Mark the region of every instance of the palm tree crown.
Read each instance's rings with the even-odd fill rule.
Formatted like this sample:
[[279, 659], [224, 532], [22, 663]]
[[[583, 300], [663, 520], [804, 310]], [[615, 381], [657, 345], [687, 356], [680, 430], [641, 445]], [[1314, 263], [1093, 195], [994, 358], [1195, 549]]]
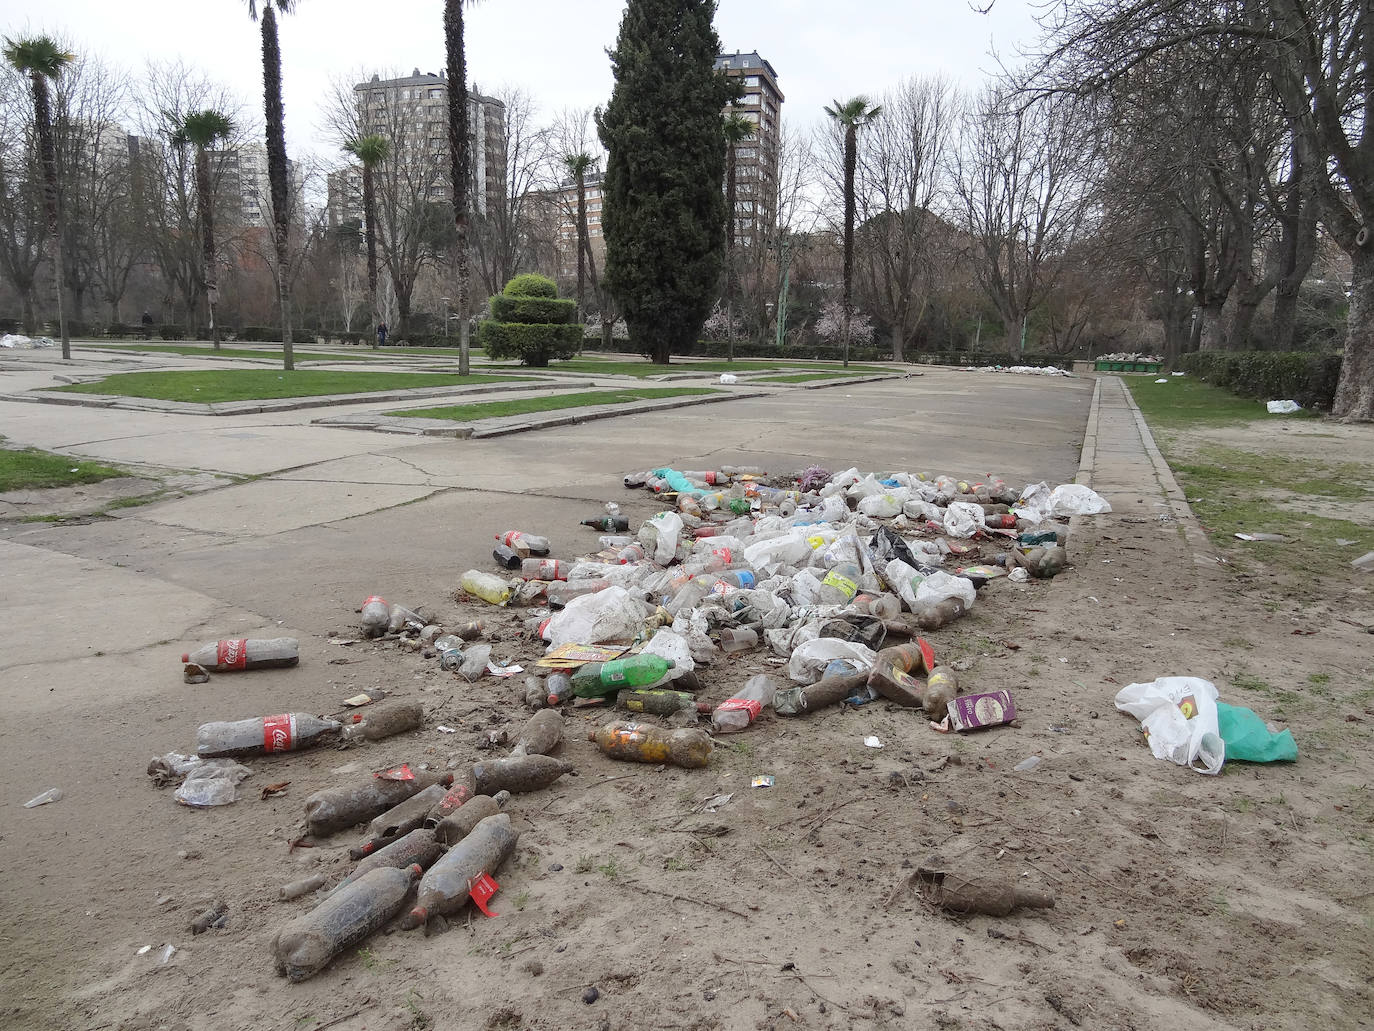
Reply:
[[4, 56], [6, 61], [21, 73], [32, 75], [36, 74], [48, 79], [56, 79], [65, 67], [75, 60], [75, 54], [65, 51], [53, 38], [46, 36], [15, 38], [5, 37]]
[[209, 148], [233, 135], [235, 127], [231, 118], [217, 110], [209, 109], [188, 113], [174, 125], [171, 137], [172, 144], [178, 146], [190, 145], [199, 148]]
[[726, 143], [732, 146], [740, 144], [751, 138], [755, 135], [755, 124], [749, 119], [740, 114], [732, 112], [724, 118], [724, 130]]
[[[283, 13], [291, 13], [292, 10], [297, 0], [263, 0], [263, 4], [264, 8], [274, 5], [279, 10]], [[251, 19], [257, 21], [257, 0], [247, 0], [248, 11]]]
[[358, 160], [367, 168], [372, 168], [386, 160], [390, 152], [390, 141], [384, 136], [373, 134], [347, 140], [343, 145], [343, 149]]

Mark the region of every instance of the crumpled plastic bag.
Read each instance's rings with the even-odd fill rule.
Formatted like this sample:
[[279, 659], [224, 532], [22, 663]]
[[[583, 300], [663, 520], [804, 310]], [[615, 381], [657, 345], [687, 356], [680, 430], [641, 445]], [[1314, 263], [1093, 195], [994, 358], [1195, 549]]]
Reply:
[[734, 374], [726, 373], [722, 373], [719, 378], [720, 385], [730, 385], [737, 384], [739, 378]]
[[237, 784], [253, 773], [250, 769], [230, 759], [209, 759], [191, 770], [173, 795], [179, 803], [192, 807], [203, 808], [230, 804], [238, 800]]
[[1267, 402], [1267, 411], [1271, 414], [1291, 414], [1303, 409], [1295, 400], [1289, 400], [1275, 400]]
[[695, 664], [687, 638], [669, 628], [660, 628], [640, 653], [655, 655], [672, 661], [676, 664], [670, 674], [675, 678], [695, 669]]
[[1262, 763], [1281, 761], [1297, 761], [1298, 748], [1290, 730], [1271, 731], [1262, 719], [1252, 710], [1217, 701], [1219, 735], [1225, 743], [1226, 760]]
[[546, 631], [546, 638], [551, 648], [568, 643], [594, 644], [599, 642], [632, 638], [639, 632], [649, 614], [644, 603], [639, 601], [622, 587], [613, 586], [596, 593], [575, 598], [562, 610], [550, 618]]
[[1016, 516], [1038, 523], [1049, 517], [1051, 507], [1050, 502], [1051, 491], [1045, 480], [1035, 484], [1026, 486], [1019, 498], [1012, 507], [1012, 511]]
[[899, 488], [894, 491], [870, 495], [862, 499], [858, 504], [857, 508], [860, 513], [873, 518], [890, 519], [902, 513], [904, 504], [910, 495], [910, 491], [904, 488]]
[[150, 760], [147, 771], [155, 786], [160, 788], [180, 782], [193, 770], [205, 761], [197, 755], [188, 755], [174, 752], [170, 752]]
[[788, 662], [788, 674], [790, 678], [803, 684], [813, 683], [820, 679], [828, 665], [836, 659], [849, 659], [864, 670], [872, 669], [877, 656], [873, 650], [859, 643], [830, 638], [817, 638], [795, 647]]
[[944, 513], [943, 524], [946, 534], [958, 538], [968, 538], [973, 536], [986, 525], [983, 509], [978, 505], [966, 502], [951, 502]]
[[915, 607], [923, 607], [936, 604], [948, 597], [955, 597], [963, 601], [966, 609], [971, 608], [976, 598], [976, 589], [971, 580], [939, 571], [927, 576], [915, 587]]
[[1092, 515], [1112, 512], [1111, 505], [1101, 496], [1086, 486], [1079, 484], [1064, 484], [1054, 488], [1049, 497], [1049, 515], [1053, 517], [1065, 517], [1077, 515]]
[[644, 524], [639, 533], [639, 540], [646, 552], [657, 565], [666, 567], [674, 561], [684, 522], [676, 511], [665, 511], [657, 514]]
[[1200, 773], [1214, 775], [1220, 772], [1226, 757], [1226, 747], [1219, 731], [1216, 687], [1211, 683], [1196, 677], [1161, 677], [1151, 682], [1129, 684], [1116, 694], [1115, 703], [1117, 710], [1129, 713], [1139, 721], [1154, 757], [1188, 767]]

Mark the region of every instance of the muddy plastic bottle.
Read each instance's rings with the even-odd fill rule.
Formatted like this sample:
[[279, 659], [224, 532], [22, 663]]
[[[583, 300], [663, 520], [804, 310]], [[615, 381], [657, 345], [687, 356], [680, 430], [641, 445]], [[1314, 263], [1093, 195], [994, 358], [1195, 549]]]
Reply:
[[499, 813], [510, 799], [512, 793], [502, 790], [493, 795], [476, 795], [468, 803], [445, 818], [434, 829], [434, 838], [443, 845], [452, 846], [465, 837], [486, 817]]
[[515, 551], [523, 558], [533, 555], [547, 555], [550, 551], [550, 542], [546, 537], [530, 534], [517, 530], [510, 530], [497, 535], [496, 538], [502, 545]]
[[948, 714], [948, 706], [958, 694], [958, 682], [954, 671], [949, 667], [937, 667], [929, 673], [923, 695], [924, 709], [929, 719], [936, 722], [943, 720]]
[[707, 766], [713, 746], [711, 739], [704, 731], [696, 729], [682, 729], [669, 731], [655, 725], [628, 721], [617, 721], [605, 725], [589, 733], [589, 738], [595, 742], [602, 753], [613, 759], [657, 764], [668, 763], [685, 768], [701, 768]]
[[434, 784], [451, 785], [454, 775], [419, 771], [410, 779], [391, 779], [375, 775], [348, 785], [325, 789], [314, 793], [305, 800], [305, 819], [307, 831], [312, 835], [327, 835], [369, 820]]
[[360, 615], [360, 626], [365, 636], [372, 637], [378, 636], [385, 632], [390, 618], [390, 604], [379, 596], [369, 596], [362, 605]]
[[557, 710], [543, 709], [532, 716], [521, 728], [511, 754], [512, 756], [529, 755], [547, 755], [561, 744], [563, 739], [564, 721], [562, 716]]
[[764, 707], [771, 704], [778, 688], [777, 682], [766, 675], [761, 674], [751, 677], [739, 691], [716, 707], [712, 714], [713, 729], [721, 733], [730, 733], [744, 730], [756, 720]]
[[573, 581], [558, 581], [551, 583], [545, 595], [550, 606], [554, 608], [564, 607], [575, 598], [605, 590], [611, 586], [611, 581], [604, 579], [585, 579]]
[[359, 879], [370, 870], [383, 867], [400, 868], [416, 865], [428, 870], [444, 851], [443, 846], [436, 839], [432, 828], [416, 828], [363, 858], [349, 875], [330, 891], [330, 895]]
[[928, 631], [942, 628], [962, 617], [966, 613], [967, 608], [962, 598], [948, 597], [934, 604], [921, 606], [914, 612], [914, 622], [918, 628]]
[[192, 652], [182, 654], [181, 662], [198, 664], [210, 672], [226, 672], [260, 668], [297, 666], [299, 659], [299, 641], [293, 638], [278, 638], [274, 639], [230, 639], [206, 644]]
[[699, 712], [703, 706], [698, 704], [692, 694], [681, 691], [661, 689], [621, 690], [616, 697], [616, 707], [633, 712], [654, 714], [667, 716], [681, 710], [697, 708]]
[[369, 839], [401, 837], [420, 827], [435, 804], [445, 797], [446, 787], [435, 783], [372, 819], [366, 830], [366, 835]]
[[478, 794], [493, 795], [502, 789], [516, 794], [533, 791], [547, 787], [575, 768], [572, 763], [544, 755], [529, 754], [477, 763], [472, 768]]
[[780, 716], [806, 715], [826, 707], [838, 704], [848, 698], [867, 684], [869, 673], [865, 669], [853, 672], [828, 674], [816, 683], [802, 687], [787, 688], [777, 691], [772, 702], [775, 713]]
[[573, 689], [570, 675], [564, 672], [557, 672], [549, 675], [546, 682], [548, 694], [547, 701], [550, 707], [556, 706], [570, 699], [573, 695]]
[[484, 819], [425, 873], [420, 883], [415, 905], [402, 923], [403, 928], [419, 927], [435, 916], [457, 912], [467, 902], [472, 884], [484, 874], [494, 874], [513, 852], [520, 833], [512, 828], [509, 815], [498, 813]]
[[242, 757], [298, 750], [315, 745], [339, 733], [342, 728], [339, 722], [302, 713], [291, 713], [227, 722], [214, 722], [201, 725], [197, 732], [197, 754], [202, 758], [225, 757]]
[[624, 688], [645, 687], [655, 685], [666, 679], [675, 662], [656, 655], [641, 654], [599, 663], [588, 663], [578, 669], [572, 676], [573, 694], [583, 698], [606, 697]]
[[881, 696], [900, 705], [922, 708], [925, 685], [912, 674], [922, 674], [935, 667], [934, 649], [924, 639], [918, 638], [908, 644], [884, 649], [878, 654], [867, 682]]
[[423, 724], [423, 706], [419, 703], [398, 703], [378, 707], [365, 713], [353, 714], [353, 722], [345, 727], [343, 734], [344, 740], [358, 740], [375, 741], [417, 729]]
[[548, 704], [548, 693], [544, 678], [532, 675], [526, 677], [524, 681], [524, 703], [527, 708], [535, 710], [544, 709]]
[[371, 870], [344, 889], [334, 893], [313, 910], [289, 922], [277, 932], [272, 945], [277, 971], [293, 982], [303, 981], [321, 971], [335, 955], [361, 942], [388, 922], [403, 908], [412, 884], [424, 873], [418, 864], [402, 869], [383, 867]]
[[476, 570], [467, 570], [460, 579], [460, 586], [463, 591], [474, 597], [493, 605], [504, 606], [511, 596], [512, 590], [509, 584], [499, 577]]
[[619, 515], [611, 515], [607, 514], [581, 520], [581, 525], [591, 527], [606, 532], [622, 532], [628, 530], [629, 522], [626, 517]]
[[521, 561], [519, 576], [527, 580], [545, 580], [550, 581], [567, 580], [568, 564], [557, 560], [545, 558], [528, 558]]
[[1021, 888], [997, 880], [967, 877], [953, 872], [921, 867], [914, 876], [913, 881], [921, 886], [925, 898], [946, 911], [957, 914], [980, 914], [1005, 917], [1017, 908], [1054, 908], [1054, 897], [1048, 893]]
[[423, 822], [423, 826], [431, 828], [456, 811], [470, 802], [477, 795], [475, 778], [470, 767], [459, 771], [446, 794], [432, 807]]

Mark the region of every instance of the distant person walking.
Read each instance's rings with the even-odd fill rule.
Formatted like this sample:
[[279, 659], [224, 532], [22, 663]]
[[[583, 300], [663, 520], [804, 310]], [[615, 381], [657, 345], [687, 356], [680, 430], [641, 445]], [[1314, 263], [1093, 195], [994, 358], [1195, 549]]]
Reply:
[[[385, 346], [388, 332], [388, 327], [384, 321], [379, 323], [376, 330], [377, 346]], [[374, 345], [374, 350], [377, 348]]]
[[145, 310], [141, 319], [145, 339], [152, 339], [153, 319], [149, 311]]

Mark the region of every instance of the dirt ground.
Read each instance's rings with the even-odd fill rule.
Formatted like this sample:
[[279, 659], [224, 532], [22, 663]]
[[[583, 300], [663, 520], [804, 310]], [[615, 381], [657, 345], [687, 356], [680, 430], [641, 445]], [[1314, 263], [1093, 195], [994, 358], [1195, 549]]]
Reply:
[[[316, 789], [403, 761], [442, 768], [493, 756], [476, 745], [489, 729], [520, 725], [522, 678], [469, 685], [418, 655], [381, 645], [330, 646], [329, 636], [352, 633], [354, 599], [341, 599], [334, 623], [294, 628], [305, 656], [299, 669], [217, 677], [204, 689], [251, 706], [285, 698], [296, 710], [324, 712], [368, 685], [426, 704], [427, 729], [371, 745], [255, 760], [240, 803], [208, 812], [185, 809], [147, 783], [141, 765], [155, 753], [193, 744], [194, 728], [172, 704], [148, 701], [127, 716], [146, 723], [147, 754], [127, 764], [124, 820], [146, 828], [139, 849], [92, 863], [89, 897], [53, 899], [8, 923], [2, 1019], [11, 1028], [397, 1031], [414, 1028], [649, 1028], [1284, 1029], [1369, 1027], [1374, 1017], [1374, 804], [1369, 795], [1374, 699], [1374, 579], [1330, 582], [1316, 604], [1278, 575], [1237, 582], [1225, 566], [1197, 567], [1178, 527], [1145, 504], [1078, 524], [1068, 545], [1074, 566], [1053, 581], [989, 584], [968, 618], [928, 635], [940, 661], [957, 664], [964, 690], [1011, 690], [1020, 724], [957, 737], [934, 733], [920, 713], [877, 704], [784, 720], [767, 711], [750, 731], [721, 739], [707, 770], [612, 763], [585, 739], [605, 711], [569, 709], [563, 752], [577, 774], [510, 803], [520, 847], [500, 873], [494, 920], [465, 912], [444, 934], [382, 933], [300, 986], [272, 975], [268, 947], [275, 929], [313, 901], [277, 902], [277, 887], [316, 869], [341, 876], [356, 833], [290, 852], [304, 798]], [[1230, 765], [1215, 779], [1152, 758], [1133, 720], [1111, 704], [1121, 685], [1176, 673], [1208, 678], [1229, 701], [1293, 729], [1302, 757], [1292, 766]], [[935, 854], [950, 866], [1054, 893], [1054, 909], [1002, 917], [949, 918], [904, 887], [914, 867]], [[388, 586], [388, 596], [455, 620], [484, 619], [500, 658], [531, 664], [543, 651], [521, 634], [522, 612], [456, 606], [436, 579]], [[754, 672], [782, 672], [760, 650], [726, 658], [703, 674], [707, 699], [724, 698]], [[25, 939], [58, 925], [68, 940], [68, 963], [26, 960]], [[216, 898], [229, 904], [228, 926], [192, 938], [188, 923]], [[640, 491], [616, 494], [632, 521], [657, 509]], [[1342, 441], [1345, 458], [1374, 439], [1366, 427]], [[286, 796], [259, 800], [262, 785], [289, 779]], [[73, 861], [57, 841], [47, 859], [56, 867]], [[1033, 754], [1044, 761], [1029, 773], [1011, 767]], [[705, 801], [730, 793], [719, 812], [702, 812]], [[773, 775], [773, 788], [750, 788], [755, 774]], [[156, 961], [165, 942], [178, 949], [164, 966]]]

